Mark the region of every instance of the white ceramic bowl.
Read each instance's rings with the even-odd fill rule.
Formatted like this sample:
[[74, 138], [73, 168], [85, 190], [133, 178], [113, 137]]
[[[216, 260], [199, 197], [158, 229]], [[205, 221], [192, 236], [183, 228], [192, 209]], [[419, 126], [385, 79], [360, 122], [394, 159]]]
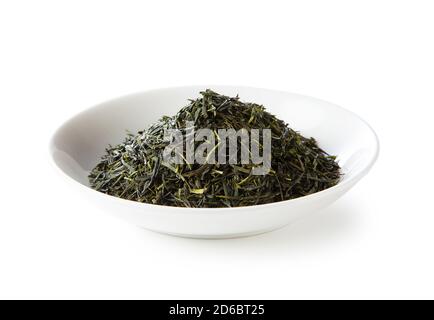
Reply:
[[111, 213], [134, 224], [154, 231], [181, 236], [203, 238], [223, 238], [253, 235], [273, 230], [288, 224], [299, 218], [329, 205], [340, 197], [360, 180], [370, 169], [378, 156], [379, 146], [377, 136], [368, 124], [354, 114], [333, 104], [309, 97], [284, 92], [246, 87], [212, 86], [210, 88], [222, 94], [233, 96], [239, 94], [241, 100], [263, 104], [272, 113], [306, 136], [316, 138], [320, 146], [330, 154], [337, 155], [344, 174], [342, 181], [336, 186], [314, 194], [296, 199], [269, 204], [248, 207], [230, 208], [180, 208], [140, 203], [109, 196], [89, 188], [87, 176], [90, 170], [97, 164], [107, 145], [122, 142], [128, 129], [132, 133], [143, 129], [163, 115], [173, 115], [183, 106], [187, 104], [187, 99], [197, 97], [199, 92], [208, 87], [190, 86], [153, 90], [130, 95], [112, 100], [88, 109], [69, 120], [59, 128], [53, 137], [50, 146], [50, 151], [55, 164], [76, 185], [83, 195], [88, 196]]

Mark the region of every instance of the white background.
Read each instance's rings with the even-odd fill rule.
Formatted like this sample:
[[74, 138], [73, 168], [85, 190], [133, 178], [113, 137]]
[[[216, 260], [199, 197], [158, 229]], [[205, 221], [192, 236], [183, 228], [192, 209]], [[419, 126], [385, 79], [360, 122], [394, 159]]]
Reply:
[[[0, 298], [343, 298], [434, 298], [433, 122], [434, 92], [434, 7], [433, 1], [220, 1], [6, 1], [0, 2], [0, 107], [1, 113], [0, 178]], [[132, 92], [161, 87], [209, 83], [255, 86], [306, 94], [336, 103], [358, 114], [369, 122], [378, 133], [381, 144], [380, 158], [369, 175], [339, 201], [319, 214], [287, 228], [252, 238], [212, 241], [182, 239], [151, 233], [117, 220], [78, 197], [51, 165], [48, 154], [49, 138], [60, 124], [81, 110], [105, 100]]]

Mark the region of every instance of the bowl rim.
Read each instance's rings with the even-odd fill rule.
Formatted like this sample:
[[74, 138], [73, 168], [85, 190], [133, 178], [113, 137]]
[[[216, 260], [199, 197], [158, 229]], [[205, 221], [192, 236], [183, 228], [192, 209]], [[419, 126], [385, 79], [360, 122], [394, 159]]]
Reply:
[[[370, 124], [354, 112], [328, 101], [302, 94], [294, 93], [288, 91], [239, 85], [185, 85], [181, 86], [171, 86], [139, 91], [134, 92], [109, 99], [87, 108], [71, 116], [66, 120], [55, 130], [50, 139], [48, 149], [52, 165], [65, 177], [76, 186], [86, 190], [92, 194], [102, 196], [102, 199], [118, 201], [122, 204], [133, 205], [145, 208], [157, 208], [161, 210], [174, 211], [189, 211], [193, 210], [196, 213], [223, 213], [220, 211], [230, 212], [237, 211], [252, 210], [257, 208], [270, 209], [290, 203], [312, 200], [332, 193], [354, 182], [358, 181], [370, 171], [379, 156], [380, 148], [380, 144], [378, 136]], [[147, 93], [155, 93], [159, 91], [164, 91], [178, 89], [202, 89], [209, 88], [234, 89], [241, 88], [245, 90], [260, 90], [278, 94], [286, 94], [316, 101], [336, 108], [345, 113], [349, 114], [364, 124], [373, 136], [375, 142], [373, 155], [367, 162], [366, 166], [349, 179], [338, 182], [335, 186], [302, 197], [274, 202], [249, 206], [208, 208], [182, 207], [171, 206], [141, 202], [122, 198], [103, 193], [81, 183], [69, 175], [60, 168], [53, 156], [56, 147], [54, 142], [59, 133], [69, 124], [75, 119], [83, 115], [92, 110], [103, 109], [108, 104], [118, 100], [130, 98]]]

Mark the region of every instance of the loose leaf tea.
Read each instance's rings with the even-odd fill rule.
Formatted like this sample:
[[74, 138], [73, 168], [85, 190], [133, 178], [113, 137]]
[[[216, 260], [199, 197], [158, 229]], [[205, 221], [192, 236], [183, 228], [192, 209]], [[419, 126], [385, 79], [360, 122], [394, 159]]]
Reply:
[[[145, 130], [135, 134], [128, 134], [124, 142], [115, 146], [109, 146], [101, 160], [91, 172], [89, 178], [91, 187], [101, 192], [121, 198], [154, 204], [185, 207], [233, 207], [257, 205], [302, 197], [331, 187], [337, 184], [341, 176], [340, 168], [333, 156], [329, 155], [318, 146], [314, 138], [306, 138], [290, 128], [285, 122], [268, 113], [262, 105], [242, 102], [239, 98], [221, 95], [209, 89], [201, 93], [200, 99], [192, 100], [173, 117], [165, 116]], [[220, 134], [222, 129], [232, 130], [237, 133], [231, 144]], [[262, 155], [263, 164], [253, 160], [255, 152]], [[201, 129], [207, 129], [208, 134], [200, 135]], [[178, 135], [168, 137], [168, 132], [177, 132]], [[261, 165], [267, 169], [259, 175]], [[255, 135], [256, 129], [265, 129]], [[267, 136], [271, 144], [267, 148]]]

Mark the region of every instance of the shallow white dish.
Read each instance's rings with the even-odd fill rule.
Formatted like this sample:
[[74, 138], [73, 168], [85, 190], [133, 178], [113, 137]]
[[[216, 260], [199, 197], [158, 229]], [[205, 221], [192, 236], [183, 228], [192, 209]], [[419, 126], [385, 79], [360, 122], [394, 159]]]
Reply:
[[360, 180], [370, 169], [378, 156], [379, 146], [377, 136], [369, 125], [353, 113], [328, 102], [300, 95], [277, 91], [246, 87], [212, 86], [208, 87], [219, 93], [234, 96], [238, 94], [242, 101], [259, 103], [264, 105], [268, 111], [282, 119], [303, 135], [316, 138], [320, 146], [330, 154], [337, 155], [344, 174], [342, 181], [336, 186], [314, 194], [296, 199], [251, 207], [206, 209], [169, 207], [135, 202], [103, 194], [89, 188], [87, 176], [90, 170], [97, 164], [107, 145], [121, 143], [127, 130], [134, 133], [145, 128], [163, 115], [173, 115], [183, 106], [187, 104], [187, 99], [197, 97], [199, 92], [208, 86], [189, 86], [153, 90], [130, 95], [112, 100], [88, 109], [69, 120], [56, 131], [50, 144], [50, 151], [55, 164], [78, 188], [82, 193], [104, 207], [106, 211], [141, 227], [155, 231], [180, 236], [203, 238], [226, 238], [253, 235], [273, 230], [288, 224], [299, 218], [329, 205], [340, 197]]

